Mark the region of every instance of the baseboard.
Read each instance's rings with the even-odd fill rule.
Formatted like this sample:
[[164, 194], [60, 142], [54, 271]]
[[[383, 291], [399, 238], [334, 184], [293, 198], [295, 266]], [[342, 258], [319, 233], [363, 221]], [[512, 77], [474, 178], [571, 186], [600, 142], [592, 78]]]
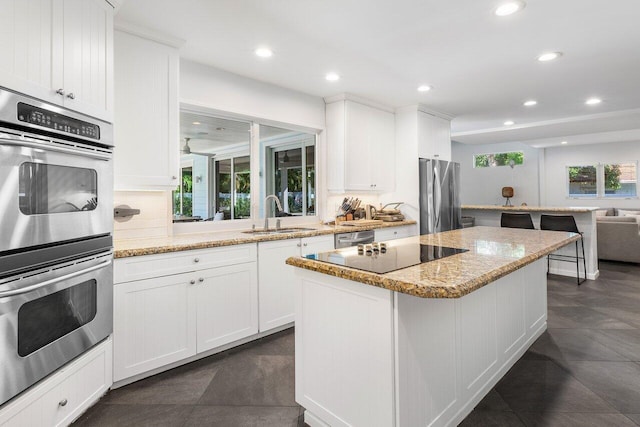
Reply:
[[[552, 274], [570, 277], [576, 277], [576, 271], [575, 269], [551, 267], [549, 270], [549, 273]], [[590, 280], [596, 280], [599, 276], [599, 270], [597, 269], [592, 273], [587, 273], [586, 277]], [[585, 272], [581, 271], [581, 278], [583, 278], [582, 274]]]
[[307, 424], [311, 427], [332, 427], [327, 424], [314, 415], [314, 414], [307, 410], [305, 410], [304, 415], [304, 422]]

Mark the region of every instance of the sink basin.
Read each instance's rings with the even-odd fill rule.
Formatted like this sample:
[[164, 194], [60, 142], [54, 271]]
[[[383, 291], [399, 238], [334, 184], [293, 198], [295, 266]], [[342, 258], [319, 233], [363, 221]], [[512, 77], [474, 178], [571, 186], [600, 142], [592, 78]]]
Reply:
[[313, 228], [295, 227], [289, 228], [282, 228], [278, 230], [274, 229], [270, 229], [266, 230], [262, 229], [251, 230], [243, 231], [243, 233], [255, 235], [263, 235], [282, 234], [314, 230]]

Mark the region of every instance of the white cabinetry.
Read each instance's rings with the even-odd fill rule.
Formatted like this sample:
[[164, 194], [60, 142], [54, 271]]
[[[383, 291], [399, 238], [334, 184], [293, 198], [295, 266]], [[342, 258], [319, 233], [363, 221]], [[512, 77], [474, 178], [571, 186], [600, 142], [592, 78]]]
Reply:
[[348, 99], [339, 99], [326, 105], [328, 185], [328, 191], [376, 191], [380, 192], [391, 191], [395, 188], [395, 118], [392, 112]]
[[294, 297], [297, 280], [295, 274], [294, 267], [284, 264], [288, 257], [301, 256], [312, 253], [334, 250], [334, 235], [307, 238], [262, 242], [258, 244], [259, 270], [259, 309], [260, 317], [259, 328], [261, 332], [281, 326], [294, 321]]
[[409, 225], [394, 227], [375, 229], [375, 241], [378, 242], [385, 242], [385, 241], [403, 238], [409, 237], [417, 235], [417, 225], [413, 224], [414, 225]]
[[0, 4], [0, 49], [3, 53], [3, 65], [0, 70], [0, 85], [110, 122], [113, 118], [113, 7], [104, 0], [3, 0]]
[[31, 389], [4, 406], [0, 412], [0, 426], [6, 427], [41, 426], [67, 426], [103, 395], [108, 390], [112, 383], [112, 346], [109, 338], [62, 368], [51, 376], [43, 380]]
[[451, 161], [451, 141], [450, 130], [451, 124], [450, 120], [443, 118], [418, 110], [418, 143], [419, 157], [442, 160]]
[[[116, 284], [114, 294], [114, 380], [119, 381], [184, 359], [199, 353], [258, 333], [258, 303], [256, 245], [251, 244], [177, 253], [127, 258], [116, 260], [115, 267]], [[173, 265], [174, 270], [165, 268], [159, 273], [153, 266]], [[134, 277], [138, 280], [118, 283]], [[170, 260], [172, 256], [177, 258], [175, 264]], [[213, 265], [217, 268], [204, 268]]]
[[175, 188], [178, 184], [179, 166], [179, 116], [178, 83], [179, 53], [177, 47], [168, 45], [141, 37], [119, 27], [115, 34], [115, 102], [116, 120], [114, 130], [117, 149], [114, 155], [115, 190], [166, 189]]

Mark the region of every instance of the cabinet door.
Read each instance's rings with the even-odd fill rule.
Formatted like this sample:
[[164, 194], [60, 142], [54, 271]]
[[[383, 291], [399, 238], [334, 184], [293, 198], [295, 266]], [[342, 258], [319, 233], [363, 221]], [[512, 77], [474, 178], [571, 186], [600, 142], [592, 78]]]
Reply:
[[113, 100], [112, 87], [113, 75], [113, 8], [104, 0], [64, 0], [63, 35], [64, 42], [63, 53], [63, 86], [65, 93], [65, 106], [71, 109], [112, 122]]
[[350, 101], [345, 101], [345, 120], [346, 124], [345, 133], [345, 168], [344, 172], [345, 180], [345, 190], [373, 191], [373, 183], [371, 179], [371, 174], [372, 150], [376, 149], [372, 147], [373, 139], [370, 131], [371, 121], [371, 116], [374, 110], [373, 108], [365, 105]]
[[114, 290], [114, 382], [191, 356], [196, 353], [196, 315], [194, 293], [191, 288], [196, 282], [196, 273], [187, 273], [138, 281], [115, 285]]
[[375, 242], [381, 242], [397, 239], [409, 237], [417, 235], [417, 229], [416, 225], [410, 225], [406, 226], [402, 226], [377, 229], [375, 229]]
[[201, 352], [224, 345], [257, 333], [258, 329], [258, 288], [257, 267], [256, 262], [248, 263], [199, 271], [195, 273], [198, 277], [195, 289], [196, 293], [197, 331], [197, 352]]
[[148, 189], [174, 189], [178, 184], [179, 139], [178, 126], [178, 50], [171, 47], [120, 31], [115, 31], [115, 139], [117, 147], [114, 154], [114, 162], [115, 190]]
[[450, 121], [418, 110], [418, 133], [419, 157], [450, 161], [451, 159], [451, 152]]
[[395, 188], [395, 118], [393, 114], [389, 112], [372, 108], [370, 112], [369, 135], [369, 144], [370, 178], [374, 191], [393, 191]]
[[0, 52], [2, 52], [2, 65], [0, 69], [0, 86], [30, 95], [46, 101], [62, 104], [63, 99], [55, 93], [56, 89], [53, 80], [53, 55], [55, 46], [62, 43], [62, 38], [53, 39], [53, 10], [54, 0], [2, 0], [0, 4]]
[[334, 250], [334, 235], [328, 235], [326, 236], [320, 236], [305, 238], [301, 238], [301, 251], [300, 255], [304, 256], [308, 254], [330, 251]]
[[275, 328], [294, 321], [294, 296], [296, 280], [293, 267], [285, 264], [286, 259], [293, 256], [300, 256], [301, 250], [301, 244], [300, 239], [285, 240], [268, 242], [259, 242], [258, 247], [259, 271], [259, 302], [260, 332]]

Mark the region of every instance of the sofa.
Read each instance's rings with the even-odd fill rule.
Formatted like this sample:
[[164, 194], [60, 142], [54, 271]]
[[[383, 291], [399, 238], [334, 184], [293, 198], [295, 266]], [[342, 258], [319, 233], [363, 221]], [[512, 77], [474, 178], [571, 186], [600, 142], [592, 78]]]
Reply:
[[640, 263], [640, 209], [624, 209], [610, 208], [596, 211], [597, 242], [598, 258], [604, 260]]

